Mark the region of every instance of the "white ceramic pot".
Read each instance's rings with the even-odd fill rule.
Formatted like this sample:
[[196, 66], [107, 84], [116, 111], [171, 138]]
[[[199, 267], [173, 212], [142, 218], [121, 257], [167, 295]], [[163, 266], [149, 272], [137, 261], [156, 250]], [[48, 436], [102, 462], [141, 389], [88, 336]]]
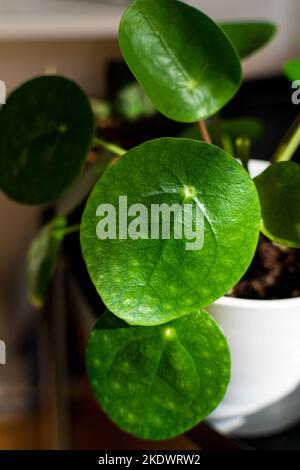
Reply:
[[[230, 346], [232, 358], [232, 371], [231, 380], [225, 398], [209, 418], [210, 423], [216, 428], [223, 432], [234, 432], [238, 435], [238, 428], [243, 427], [242, 435], [247, 435], [246, 417], [253, 415], [282, 400], [294, 391], [300, 383], [300, 297], [286, 300], [252, 300], [223, 297], [208, 309], [214, 318], [223, 330]], [[293, 421], [300, 416], [300, 391], [299, 400], [291, 399], [291, 410], [287, 400], [285, 400], [285, 416], [289, 415]], [[252, 429], [251, 434], [262, 434], [280, 429], [280, 422], [275, 419], [274, 423], [260, 422], [256, 431]], [[250, 170], [253, 176], [264, 170], [268, 163], [252, 160]], [[288, 423], [284, 422], [285, 428]]]

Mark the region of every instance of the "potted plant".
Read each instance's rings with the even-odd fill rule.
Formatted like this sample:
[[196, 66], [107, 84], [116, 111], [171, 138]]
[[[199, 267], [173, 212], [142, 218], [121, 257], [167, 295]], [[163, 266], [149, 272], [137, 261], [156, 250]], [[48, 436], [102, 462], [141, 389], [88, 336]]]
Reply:
[[[297, 335], [297, 299], [282, 301], [259, 301], [253, 315], [254, 301], [225, 297], [246, 272], [256, 252], [260, 231], [272, 242], [284, 247], [300, 248], [299, 199], [300, 167], [290, 160], [299, 140], [298, 126], [281, 145], [272, 164], [253, 180], [248, 172], [253, 122], [225, 123], [219, 116], [220, 111], [238, 91], [242, 79], [241, 60], [264, 45], [274, 34], [275, 26], [268, 23], [230, 23], [218, 25], [200, 11], [176, 0], [135, 0], [125, 12], [120, 27], [119, 39], [123, 57], [155, 107], [165, 116], [180, 123], [197, 123], [199, 133], [196, 138], [163, 138], [147, 141], [127, 151], [114, 142], [108, 142], [95, 132], [95, 119], [89, 100], [80, 88], [69, 80], [56, 76], [38, 77], [26, 83], [13, 92], [0, 112], [0, 187], [10, 197], [24, 204], [54, 204], [54, 218], [43, 227], [32, 245], [29, 255], [29, 289], [32, 302], [37, 307], [41, 307], [65, 237], [79, 231], [82, 253], [91, 279], [108, 310], [100, 317], [91, 333], [86, 354], [87, 371], [95, 396], [106, 413], [122, 429], [140, 438], [162, 440], [183, 433], [211, 414], [223, 398], [230, 380], [231, 359], [229, 346], [220, 326], [224, 329], [232, 349], [233, 377], [227, 397], [212, 419], [235, 417], [255, 409], [251, 393], [255, 391], [255, 407], [264, 405], [286, 393], [299, 381], [297, 367], [287, 374], [286, 384], [268, 394], [268, 378], [263, 369], [279, 368], [270, 353], [279, 346], [273, 342], [284, 329], [289, 347]], [[70, 215], [88, 194], [80, 225], [69, 225]], [[263, 354], [267, 347], [269, 355], [257, 360], [264, 361], [261, 375], [252, 348]], [[204, 310], [208, 307], [217, 322]], [[208, 127], [205, 121], [212, 118]]]

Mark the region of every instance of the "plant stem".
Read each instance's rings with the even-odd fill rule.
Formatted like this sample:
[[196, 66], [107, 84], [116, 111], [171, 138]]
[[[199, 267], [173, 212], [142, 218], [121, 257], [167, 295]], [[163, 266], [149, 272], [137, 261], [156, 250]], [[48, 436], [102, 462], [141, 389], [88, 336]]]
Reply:
[[283, 138], [272, 159], [273, 163], [284, 161], [290, 161], [300, 144], [300, 113], [294, 122]]
[[233, 156], [234, 156], [234, 149], [231, 137], [227, 134], [223, 134], [222, 139], [222, 146], [221, 146], [224, 150], [224, 151]]
[[94, 146], [99, 148], [104, 149], [114, 154], [115, 155], [121, 156], [125, 154], [126, 152], [126, 150], [125, 150], [120, 147], [116, 145], [101, 139], [95, 137], [93, 143]]
[[250, 158], [251, 140], [247, 137], [242, 136], [238, 138], [237, 138], [235, 142], [236, 151], [236, 155], [241, 161], [245, 170], [249, 173], [248, 163]]
[[204, 120], [200, 120], [198, 124], [199, 130], [202, 137], [204, 141], [210, 144], [212, 144], [212, 140], [208, 131], [206, 124]]
[[64, 230], [64, 234], [67, 235], [72, 234], [78, 232], [79, 232], [80, 228], [80, 224], [76, 224], [78, 225], [73, 225], [68, 227]]

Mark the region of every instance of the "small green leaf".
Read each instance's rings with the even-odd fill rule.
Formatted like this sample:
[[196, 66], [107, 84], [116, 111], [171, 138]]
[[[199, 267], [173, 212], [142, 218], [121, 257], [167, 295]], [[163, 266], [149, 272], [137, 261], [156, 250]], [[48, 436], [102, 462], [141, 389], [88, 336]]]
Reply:
[[247, 116], [238, 118], [221, 120], [221, 129], [223, 133], [231, 137], [233, 141], [240, 137], [246, 137], [253, 141], [257, 140], [263, 136], [264, 130], [264, 126], [261, 120], [255, 117]]
[[139, 84], [134, 82], [129, 84], [118, 91], [114, 103], [116, 111], [121, 116], [125, 119], [130, 120], [134, 120], [145, 117], [150, 117], [154, 115], [156, 111], [148, 97], [145, 93], [143, 89]]
[[236, 48], [241, 59], [245, 59], [262, 48], [271, 41], [277, 31], [277, 28], [275, 24], [268, 22], [259, 22], [229, 22], [221, 23], [220, 25], [223, 30], [228, 36]]
[[300, 81], [300, 60], [298, 59], [294, 59], [289, 61], [284, 65], [284, 71], [287, 78], [292, 82], [296, 81]]
[[123, 17], [120, 27], [119, 38], [121, 50], [126, 62], [156, 107], [161, 113], [174, 120], [184, 122], [195, 122], [215, 114], [236, 94], [241, 82], [241, 66], [235, 49], [220, 28], [209, 18], [197, 9], [175, 0], [135, 0], [129, 7]]
[[32, 243], [28, 255], [28, 271], [27, 276], [29, 297], [32, 305], [38, 308], [42, 308], [49, 283], [54, 271], [65, 234], [65, 229], [67, 222], [63, 216], [55, 219], [43, 227], [41, 229]]
[[161, 326], [151, 327], [131, 327], [108, 312], [103, 315], [94, 327], [89, 340], [86, 357], [88, 374], [96, 398], [112, 420], [125, 431], [144, 439], [159, 440], [171, 438], [188, 430], [211, 413], [223, 398], [230, 378], [230, 354], [225, 337], [213, 319], [203, 310]]
[[52, 201], [62, 194], [75, 180], [83, 169], [88, 151], [91, 145], [94, 131], [94, 117], [88, 100], [84, 93], [76, 84], [65, 78], [54, 76], [44, 76], [33, 79], [14, 91], [0, 111], [0, 126], [1, 130], [0, 145], [0, 188], [11, 198], [22, 203], [31, 204], [38, 204]]
[[[242, 116], [242, 117], [230, 119], [220, 119], [219, 123], [220, 127], [221, 134], [229, 136], [233, 141], [240, 137], [244, 136], [248, 138], [252, 141], [258, 140], [263, 135], [264, 131], [264, 126], [261, 120], [255, 117], [249, 116]], [[186, 128], [180, 135], [182, 137], [194, 139], [198, 140], [202, 140], [199, 130], [198, 125], [193, 125]], [[217, 140], [217, 133], [215, 127], [212, 122], [209, 122], [207, 126], [210, 134], [214, 142], [218, 141]]]
[[[153, 325], [162, 323], [192, 312], [208, 305], [227, 292], [240, 278], [249, 266], [257, 244], [260, 222], [260, 213], [258, 197], [254, 183], [238, 162], [217, 147], [201, 142], [184, 139], [163, 138], [147, 142], [129, 151], [100, 178], [89, 198], [83, 215], [80, 232], [82, 252], [91, 278], [108, 309], [130, 324]], [[151, 222], [151, 213], [156, 205], [167, 204], [167, 208], [185, 203], [187, 196], [194, 212], [198, 209], [203, 216], [205, 226], [198, 224], [194, 242], [200, 241], [204, 235], [204, 246], [187, 249], [187, 239], [192, 240], [190, 236], [177, 239], [174, 232], [175, 217], [171, 217], [169, 239], [162, 238], [162, 218], [155, 224]], [[134, 220], [120, 201], [119, 196], [127, 196], [127, 209], [136, 204], [143, 204], [148, 215], [148, 225], [137, 240], [128, 235], [128, 224]], [[105, 218], [99, 217], [98, 207], [105, 203], [111, 204], [116, 212], [115, 239], [96, 236], [96, 228]], [[151, 234], [152, 227], [159, 229], [158, 237], [154, 238]], [[125, 227], [124, 235], [120, 237], [120, 226]]]
[[90, 100], [91, 106], [94, 114], [97, 119], [106, 119], [112, 115], [112, 107], [111, 103], [107, 101], [94, 98], [93, 98], [91, 99]]
[[254, 180], [259, 194], [262, 212], [262, 232], [273, 241], [283, 245], [296, 248], [300, 248], [300, 167], [297, 163], [291, 162], [280, 162], [272, 165]]

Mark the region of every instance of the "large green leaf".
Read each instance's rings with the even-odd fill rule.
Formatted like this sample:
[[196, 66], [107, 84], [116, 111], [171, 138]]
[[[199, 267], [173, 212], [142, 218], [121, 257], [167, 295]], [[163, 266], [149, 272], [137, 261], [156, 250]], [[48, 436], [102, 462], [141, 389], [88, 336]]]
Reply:
[[277, 243], [291, 247], [300, 248], [300, 167], [297, 163], [291, 162], [280, 162], [272, 165], [260, 175], [255, 178], [255, 183], [257, 187], [259, 194], [262, 211], [262, 230], [264, 234]]
[[230, 376], [230, 353], [224, 336], [212, 318], [206, 312], [202, 311], [173, 321], [163, 326], [149, 327], [131, 327], [108, 312], [100, 318], [90, 336], [86, 358], [88, 373], [95, 396], [111, 419], [124, 430], [140, 438], [158, 440], [170, 438], [186, 431], [210, 414], [222, 399], [226, 390]]
[[298, 59], [293, 59], [289, 61], [284, 65], [284, 71], [287, 78], [292, 82], [296, 81], [300, 81], [300, 60]]
[[[260, 213], [257, 191], [249, 176], [235, 160], [217, 147], [201, 142], [185, 139], [162, 138], [144, 143], [128, 152], [104, 174], [91, 193], [84, 212], [81, 225], [81, 244], [84, 258], [91, 278], [108, 309], [131, 324], [149, 325], [160, 324], [207, 306], [228, 291], [245, 272], [253, 256], [257, 242], [260, 222]], [[171, 218], [170, 240], [161, 238], [162, 219], [159, 223], [160, 232], [159, 239], [151, 239], [150, 214], [154, 204], [186, 204], [186, 197], [193, 208], [194, 213], [198, 207], [204, 218], [204, 228], [198, 223], [197, 240], [204, 236], [203, 249], [187, 250], [187, 239], [176, 239], [173, 228], [175, 217]], [[127, 196], [128, 209], [133, 204], [142, 203], [148, 211], [148, 228], [142, 229], [138, 239], [120, 239], [119, 230], [122, 225], [127, 227], [126, 220], [119, 225], [119, 216], [123, 219], [128, 211], [119, 208], [119, 195]], [[104, 203], [112, 204], [117, 210], [116, 239], [98, 239], [96, 233], [97, 222], [103, 224], [105, 217], [96, 217], [98, 206]], [[127, 219], [134, 224], [134, 216]]]
[[277, 28], [275, 24], [268, 22], [262, 22], [258, 21], [254, 22], [229, 22], [221, 23], [220, 25], [223, 30], [229, 37], [236, 48], [241, 59], [245, 59], [262, 48], [271, 41], [277, 30]]
[[29, 81], [13, 92], [0, 112], [0, 126], [1, 130], [0, 145], [0, 188], [11, 198], [26, 204], [35, 204], [49, 202], [61, 195], [74, 181], [82, 170], [92, 141], [94, 129], [94, 117], [88, 99], [80, 88], [74, 83], [62, 77], [42, 76]]
[[41, 228], [31, 245], [28, 256], [28, 289], [30, 301], [36, 308], [40, 308], [43, 306], [48, 286], [55, 268], [61, 247], [65, 234], [65, 229], [67, 221], [64, 217], [58, 217], [43, 227]]
[[161, 113], [174, 120], [184, 122], [194, 122], [212, 115], [219, 111], [235, 94], [240, 86], [241, 78], [241, 67], [235, 49], [220, 28], [208, 17], [194, 8], [175, 0], [135, 0], [126, 11], [121, 22], [119, 36], [121, 51], [127, 63], [138, 80], [146, 91], [153, 103]]

